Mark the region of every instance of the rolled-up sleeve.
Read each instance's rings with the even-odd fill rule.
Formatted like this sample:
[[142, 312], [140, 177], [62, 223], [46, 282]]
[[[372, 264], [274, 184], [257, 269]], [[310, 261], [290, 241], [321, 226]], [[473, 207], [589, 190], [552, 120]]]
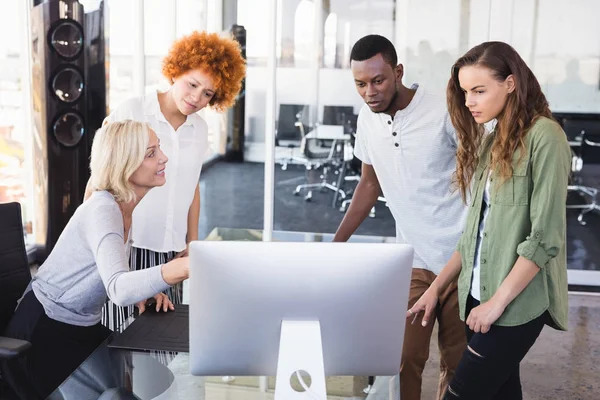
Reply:
[[566, 222], [566, 200], [571, 161], [570, 149], [564, 132], [556, 125], [556, 132], [544, 132], [548, 134], [541, 135], [538, 143], [534, 143], [531, 161], [531, 170], [533, 186], [530, 202], [530, 209], [531, 231], [525, 240], [518, 245], [517, 251], [519, 255], [532, 261], [540, 268], [546, 267], [551, 259], [557, 256], [565, 240]]

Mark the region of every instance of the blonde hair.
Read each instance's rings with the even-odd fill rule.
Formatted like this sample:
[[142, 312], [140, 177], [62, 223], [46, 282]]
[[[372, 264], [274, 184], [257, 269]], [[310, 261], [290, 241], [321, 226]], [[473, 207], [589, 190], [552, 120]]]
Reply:
[[97, 191], [105, 190], [113, 194], [117, 202], [132, 202], [136, 197], [129, 179], [140, 166], [144, 160], [149, 141], [149, 124], [130, 120], [125, 120], [106, 124], [96, 132], [92, 146], [90, 166], [91, 174], [90, 180], [92, 190]]

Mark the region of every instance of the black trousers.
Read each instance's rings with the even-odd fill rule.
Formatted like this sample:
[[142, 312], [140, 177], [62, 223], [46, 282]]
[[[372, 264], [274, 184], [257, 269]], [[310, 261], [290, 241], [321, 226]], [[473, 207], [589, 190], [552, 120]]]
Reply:
[[[537, 339], [549, 317], [548, 313], [546, 312], [539, 317], [523, 325], [511, 327], [505, 327], [493, 325], [487, 333], [475, 333], [466, 326], [466, 330], [468, 345], [473, 351], [466, 349], [458, 366], [454, 378], [450, 383], [443, 400], [459, 399], [464, 400], [519, 400], [523, 399], [520, 377], [520, 363]], [[467, 317], [471, 310], [479, 305], [478, 301], [469, 296], [467, 307]]]
[[88, 327], [71, 325], [54, 320], [48, 317], [32, 290], [21, 301], [4, 334], [5, 336], [29, 341], [33, 344], [24, 356], [5, 361], [0, 365], [3, 378], [13, 391], [22, 399], [44, 399], [48, 396], [111, 334], [110, 330], [99, 323]]

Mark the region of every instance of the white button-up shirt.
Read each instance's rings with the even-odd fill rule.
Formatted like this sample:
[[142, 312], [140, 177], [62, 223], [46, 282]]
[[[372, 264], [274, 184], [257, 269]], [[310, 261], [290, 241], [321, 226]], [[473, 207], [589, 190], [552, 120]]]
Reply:
[[447, 111], [445, 99], [431, 94], [414, 84], [417, 90], [410, 104], [404, 109], [397, 112], [393, 118], [384, 113], [373, 113], [366, 104], [360, 111], [357, 126], [355, 155], [362, 161], [373, 166], [385, 198], [396, 223], [397, 242], [411, 244], [415, 251], [413, 267], [430, 270], [438, 275], [455, 249], [462, 232], [467, 209], [462, 202], [458, 191], [451, 192], [452, 175], [456, 166], [457, 139]]
[[184, 123], [176, 130], [169, 124], [160, 110], [157, 93], [152, 93], [143, 97], [133, 98], [126, 101], [113, 111], [107, 118], [109, 122], [128, 119], [147, 122], [156, 133], [161, 143], [161, 149], [169, 159], [165, 171], [166, 183], [162, 186], [151, 189], [137, 206], [133, 213], [132, 232], [133, 246], [158, 252], [183, 251], [186, 247], [188, 213], [198, 184], [203, 163], [209, 152], [207, 123], [197, 114], [189, 115]]

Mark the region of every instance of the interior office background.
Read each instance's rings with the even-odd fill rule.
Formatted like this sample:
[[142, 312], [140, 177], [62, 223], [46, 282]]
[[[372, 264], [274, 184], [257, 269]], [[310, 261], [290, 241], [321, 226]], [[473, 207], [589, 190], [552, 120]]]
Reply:
[[[322, 121], [324, 105], [351, 106], [356, 114], [363, 104], [354, 87], [349, 64], [350, 49], [357, 39], [369, 33], [383, 34], [394, 42], [405, 69], [404, 84], [420, 83], [430, 91], [444, 93], [452, 62], [473, 46], [486, 40], [503, 40], [514, 46], [537, 76], [554, 112], [600, 113], [600, 25], [596, 22], [600, 11], [599, 0], [278, 0], [276, 24], [276, 107], [281, 104], [309, 104], [308, 124], [313, 125]], [[173, 40], [194, 30], [226, 32], [234, 22], [247, 29], [246, 49], [248, 65], [245, 98], [245, 161], [257, 163], [264, 162], [268, 79], [267, 58], [271, 37], [268, 17], [270, 0], [107, 0], [108, 14], [107, 18], [109, 74], [108, 108], [114, 107], [130, 96], [168, 87], [161, 74], [161, 61]], [[0, 202], [19, 201], [23, 206], [24, 221], [29, 242], [33, 240], [35, 231], [35, 211], [32, 204], [33, 181], [30, 127], [31, 80], [27, 49], [29, 0], [0, 1]], [[216, 158], [226, 147], [227, 116], [208, 109], [201, 112], [209, 124], [210, 143]], [[87, 10], [98, 6], [99, 0], [81, 0]], [[227, 195], [245, 196], [231, 183]], [[142, 42], [134, 40], [138, 27], [143, 27]], [[253, 185], [262, 192], [264, 181], [258, 179]]]

